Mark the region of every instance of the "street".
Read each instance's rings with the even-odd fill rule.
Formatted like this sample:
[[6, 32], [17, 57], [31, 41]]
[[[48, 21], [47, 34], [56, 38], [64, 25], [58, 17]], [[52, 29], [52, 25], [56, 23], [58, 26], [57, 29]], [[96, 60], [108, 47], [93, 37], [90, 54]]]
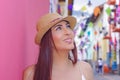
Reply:
[[116, 74], [105, 74], [103, 75], [99, 74], [95, 74], [94, 77], [95, 77], [94, 80], [120, 80], [120, 75]]

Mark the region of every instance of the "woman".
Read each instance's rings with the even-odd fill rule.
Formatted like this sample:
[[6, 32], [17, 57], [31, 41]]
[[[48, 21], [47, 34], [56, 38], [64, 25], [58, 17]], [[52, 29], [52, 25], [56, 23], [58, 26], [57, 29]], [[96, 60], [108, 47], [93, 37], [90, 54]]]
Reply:
[[36, 64], [28, 67], [25, 70], [23, 76], [23, 80], [93, 80], [93, 73], [91, 68], [89, 64], [85, 62], [81, 61], [77, 61], [77, 57], [76, 48], [74, 41], [74, 33], [72, 29], [73, 29], [76, 23], [76, 19], [74, 17], [70, 16], [66, 17], [62, 17], [62, 16], [56, 13], [49, 13], [42, 17], [41, 18], [38, 22], [37, 26], [37, 30], [38, 32], [35, 38], [35, 42], [40, 46], [40, 50], [38, 60]]

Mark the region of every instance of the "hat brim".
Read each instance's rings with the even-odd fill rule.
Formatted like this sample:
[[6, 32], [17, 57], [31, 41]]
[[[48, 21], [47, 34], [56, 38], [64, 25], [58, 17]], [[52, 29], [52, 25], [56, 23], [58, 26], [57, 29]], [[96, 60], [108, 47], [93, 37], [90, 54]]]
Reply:
[[71, 29], [74, 29], [75, 26], [77, 21], [76, 22], [76, 18], [72, 16], [68, 16], [64, 18], [59, 18], [61, 19], [57, 20], [56, 21], [51, 23], [46, 26], [44, 26], [44, 29], [40, 29], [40, 32], [39, 30], [35, 38], [35, 42], [36, 44], [40, 44], [42, 38], [47, 31], [56, 24], [64, 20], [69, 22]]

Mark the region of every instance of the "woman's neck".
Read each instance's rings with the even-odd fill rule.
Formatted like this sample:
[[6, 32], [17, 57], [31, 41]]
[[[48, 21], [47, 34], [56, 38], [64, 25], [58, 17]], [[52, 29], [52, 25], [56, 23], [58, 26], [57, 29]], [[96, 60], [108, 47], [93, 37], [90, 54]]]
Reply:
[[68, 59], [69, 51], [53, 51], [53, 67], [54, 69], [58, 69], [63, 70], [67, 68], [71, 65], [72, 65], [72, 61]]

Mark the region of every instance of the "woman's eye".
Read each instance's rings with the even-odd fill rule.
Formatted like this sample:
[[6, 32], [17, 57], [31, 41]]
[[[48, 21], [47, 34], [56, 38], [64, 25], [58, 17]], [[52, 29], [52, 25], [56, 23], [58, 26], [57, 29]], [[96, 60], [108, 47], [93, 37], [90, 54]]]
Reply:
[[61, 30], [61, 27], [57, 27], [56, 30]]
[[66, 26], [67, 28], [71, 28], [70, 25], [71, 24], [67, 24]]

